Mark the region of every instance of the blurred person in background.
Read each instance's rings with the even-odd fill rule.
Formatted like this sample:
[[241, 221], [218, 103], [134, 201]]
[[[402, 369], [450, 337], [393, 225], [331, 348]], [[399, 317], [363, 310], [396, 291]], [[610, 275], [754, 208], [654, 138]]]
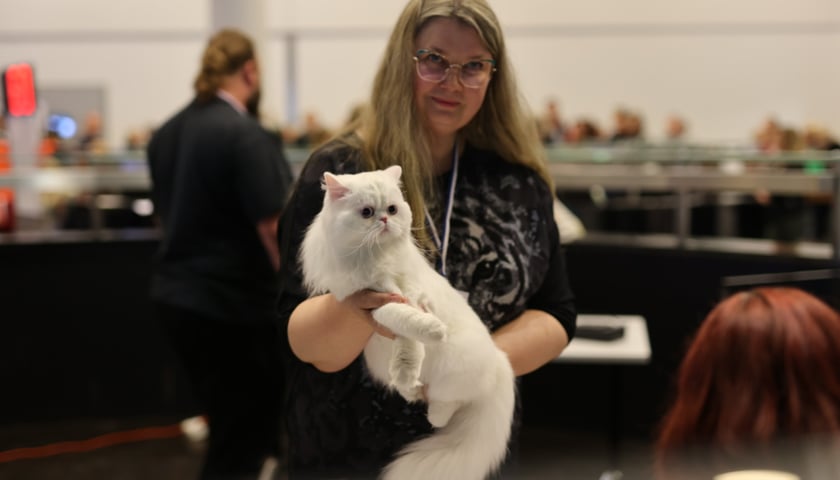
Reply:
[[602, 140], [602, 135], [600, 130], [594, 122], [586, 118], [582, 118], [575, 121], [570, 127], [565, 129], [564, 138], [564, 142], [573, 145], [590, 143]]
[[714, 474], [740, 469], [776, 469], [797, 474], [804, 479], [840, 479], [840, 340], [840, 315], [826, 303], [805, 291], [789, 287], [755, 289], [733, 294], [719, 303], [703, 321], [683, 360], [676, 377], [676, 395], [661, 424], [655, 450], [657, 479], [662, 480], [710, 479]]
[[627, 125], [626, 134], [628, 139], [639, 140], [644, 141], [644, 122], [641, 115], [635, 112], [631, 112], [630, 116], [629, 116]]
[[615, 110], [614, 115], [614, 131], [610, 138], [611, 142], [621, 142], [635, 140], [641, 140], [643, 137], [643, 122], [640, 115], [628, 109], [622, 107]]
[[827, 128], [819, 124], [811, 123], [806, 126], [803, 133], [804, 140], [808, 148], [816, 150], [822, 150], [826, 151], [831, 150], [840, 150], [840, 144], [835, 137], [831, 134]]
[[545, 103], [545, 108], [542, 114], [538, 119], [541, 138], [544, 144], [548, 145], [562, 143], [564, 139], [564, 125], [560, 113], [558, 102], [555, 100], [550, 100]]
[[84, 163], [90, 161], [92, 157], [105, 154], [109, 151], [103, 135], [101, 114], [96, 111], [91, 111], [86, 116], [83, 124], [83, 128], [79, 139], [77, 148], [81, 154], [80, 162]]
[[665, 131], [665, 139], [667, 143], [683, 142], [685, 139], [687, 127], [684, 119], [677, 115], [669, 115], [666, 120]]
[[125, 139], [125, 150], [128, 152], [144, 152], [146, 149], [153, 130], [149, 128], [136, 128], [129, 131]]
[[754, 135], [754, 142], [756, 147], [760, 152], [771, 153], [778, 151], [781, 138], [781, 134], [782, 128], [778, 120], [773, 116], [768, 116], [762, 124], [757, 130]]
[[[825, 193], [815, 193], [806, 195], [805, 199], [807, 204], [813, 212], [814, 222], [813, 235], [815, 240], [829, 242], [831, 241], [831, 230], [834, 199], [834, 193], [829, 192]], [[840, 151], [840, 144], [828, 129], [821, 124], [811, 123], [805, 126], [803, 134], [804, 141], [808, 149], [832, 153], [836, 156]], [[820, 158], [806, 161], [804, 167], [808, 173], [820, 174], [831, 168], [832, 164]]]
[[[775, 253], [783, 255], [793, 255], [796, 251], [796, 244], [806, 237], [808, 228], [813, 221], [813, 216], [806, 204], [806, 197], [800, 194], [781, 194], [770, 192], [765, 189], [759, 189], [754, 193], [754, 197], [759, 204], [765, 207], [763, 211], [764, 237], [775, 241]], [[768, 121], [765, 125], [767, 135], [764, 153], [770, 155], [783, 155], [804, 150], [805, 144], [803, 137], [799, 132], [792, 128], [782, 126], [777, 123]], [[788, 161], [772, 164], [773, 167], [791, 171], [803, 170], [803, 162]]]
[[294, 146], [301, 148], [315, 148], [327, 140], [331, 136], [331, 132], [322, 124], [317, 115], [313, 112], [308, 112], [304, 117], [304, 123], [302, 131], [295, 137]]
[[257, 479], [267, 459], [281, 455], [281, 410], [284, 381], [279, 340], [274, 314], [280, 258], [276, 242], [277, 223], [291, 180], [282, 149], [257, 120], [260, 91], [260, 70], [252, 40], [237, 30], [225, 29], [212, 36], [203, 52], [200, 70], [194, 84], [195, 98], [156, 131], [147, 146], [155, 213], [160, 216], [162, 235], [151, 293], [162, 326], [181, 361], [210, 428], [200, 479]]

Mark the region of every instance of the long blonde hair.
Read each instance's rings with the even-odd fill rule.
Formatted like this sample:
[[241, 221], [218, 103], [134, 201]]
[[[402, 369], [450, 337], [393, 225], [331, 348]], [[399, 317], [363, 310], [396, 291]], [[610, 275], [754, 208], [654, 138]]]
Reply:
[[415, 214], [413, 222], [417, 238], [423, 245], [429, 245], [422, 212], [427, 201], [435, 201], [431, 169], [431, 155], [424, 128], [415, 107], [413, 86], [415, 67], [412, 57], [416, 37], [430, 20], [441, 17], [452, 18], [475, 29], [496, 62], [497, 71], [493, 74], [483, 103], [477, 114], [460, 132], [460, 136], [475, 147], [494, 151], [508, 162], [526, 166], [537, 172], [548, 184], [552, 184], [545, 162], [545, 153], [530, 113], [517, 87], [499, 21], [486, 0], [410, 0], [395, 25], [375, 77], [368, 109], [342, 133], [363, 131], [363, 159], [368, 169], [380, 169], [397, 163], [403, 167], [403, 183], [407, 200]]

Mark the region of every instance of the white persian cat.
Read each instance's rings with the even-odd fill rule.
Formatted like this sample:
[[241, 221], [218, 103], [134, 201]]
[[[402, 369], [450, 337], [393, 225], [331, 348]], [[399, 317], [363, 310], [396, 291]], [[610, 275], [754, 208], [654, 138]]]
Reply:
[[411, 304], [389, 303], [373, 311], [374, 319], [397, 335], [395, 341], [374, 333], [365, 348], [364, 357], [372, 376], [385, 385], [394, 388], [409, 402], [426, 398], [428, 404], [427, 419], [436, 429], [431, 435], [407, 445], [385, 469], [382, 476], [386, 480], [481, 480], [498, 468], [506, 455], [515, 401], [515, 377], [506, 354], [496, 347], [487, 328], [459, 292], [434, 270], [415, 243], [411, 233], [412, 215], [400, 189], [401, 166], [393, 166], [386, 169], [349, 175], [324, 174], [324, 206], [307, 231], [302, 247], [301, 256], [305, 284], [312, 294], [330, 292], [339, 300], [362, 289], [399, 293], [408, 299]]

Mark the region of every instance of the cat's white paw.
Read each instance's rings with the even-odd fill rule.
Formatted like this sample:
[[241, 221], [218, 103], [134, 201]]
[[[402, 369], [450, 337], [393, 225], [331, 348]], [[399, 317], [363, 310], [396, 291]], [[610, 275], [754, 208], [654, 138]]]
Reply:
[[447, 326], [434, 316], [432, 316], [432, 320], [427, 323], [427, 327], [422, 330], [422, 337], [421, 341], [424, 343], [445, 342], [448, 337], [448, 331]]
[[411, 403], [419, 401], [424, 400], [423, 393], [423, 385], [418, 382], [417, 385], [411, 387], [399, 386], [393, 386], [407, 402]]
[[422, 319], [416, 323], [422, 326], [417, 330], [417, 340], [424, 343], [428, 343], [445, 342], [449, 331], [446, 325], [435, 316], [429, 313], [424, 313]]
[[424, 312], [410, 305], [395, 303], [389, 303], [372, 311], [373, 319], [397, 335], [406, 337], [422, 343], [431, 343], [445, 341], [447, 337], [447, 327], [441, 320], [431, 313]]
[[389, 373], [391, 378], [391, 383], [397, 386], [413, 387], [420, 383], [419, 381], [420, 373], [420, 364], [414, 364], [394, 362], [389, 369]]

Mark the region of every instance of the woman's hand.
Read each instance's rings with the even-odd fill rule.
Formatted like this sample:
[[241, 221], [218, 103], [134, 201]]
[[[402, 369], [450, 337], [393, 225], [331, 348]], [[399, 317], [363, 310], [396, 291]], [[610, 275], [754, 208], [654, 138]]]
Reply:
[[366, 319], [374, 330], [374, 332], [387, 338], [394, 339], [396, 335], [373, 319], [372, 311], [388, 303], [409, 303], [406, 298], [398, 294], [378, 292], [367, 289], [353, 293], [340, 302], [350, 308], [362, 311], [362, 316]]
[[290, 347], [295, 355], [302, 361], [311, 364], [323, 372], [334, 372], [343, 369], [358, 357], [373, 334], [378, 334], [392, 339], [396, 337], [392, 332], [378, 324], [373, 318], [372, 311], [388, 303], [408, 303], [407, 299], [398, 294], [363, 290], [350, 295], [339, 302], [332, 293], [311, 297], [298, 305], [290, 316], [287, 329]]

